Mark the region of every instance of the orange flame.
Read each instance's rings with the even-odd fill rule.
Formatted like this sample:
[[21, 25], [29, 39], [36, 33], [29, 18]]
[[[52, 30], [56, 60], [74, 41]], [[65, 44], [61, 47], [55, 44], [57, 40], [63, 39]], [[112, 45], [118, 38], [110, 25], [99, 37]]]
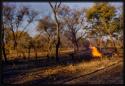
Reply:
[[92, 56], [95, 57], [102, 57], [102, 54], [98, 51], [96, 47], [91, 47], [93, 46], [90, 47], [92, 51]]

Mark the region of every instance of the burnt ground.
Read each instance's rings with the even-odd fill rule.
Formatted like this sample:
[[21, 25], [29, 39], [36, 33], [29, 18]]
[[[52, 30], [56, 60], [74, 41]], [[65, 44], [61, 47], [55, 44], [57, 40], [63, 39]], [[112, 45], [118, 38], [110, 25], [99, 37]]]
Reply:
[[[50, 69], [55, 70], [57, 66], [61, 66], [61, 68], [65, 67], [72, 64], [72, 65], [76, 65], [80, 63], [86, 64], [87, 62], [89, 65], [94, 65], [88, 62], [95, 61], [97, 61], [92, 59], [90, 60], [85, 60], [83, 56], [80, 55], [73, 59], [72, 58], [68, 56], [63, 56], [62, 58], [64, 59], [59, 58], [62, 60], [58, 63], [53, 59], [52, 59], [49, 61], [45, 60], [47, 59], [30, 60], [26, 61], [28, 60], [20, 61], [10, 62], [6, 64], [4, 62], [3, 67], [3, 83], [6, 84], [21, 84], [25, 85], [48, 84], [123, 84], [123, 59], [120, 57], [114, 57], [108, 60], [105, 61], [107, 61], [105, 65], [113, 63], [113, 65], [104, 66], [101, 68], [104, 62], [100, 65], [97, 66], [99, 67], [94, 68], [90, 68], [91, 66], [84, 70], [83, 71], [70, 74], [71, 73], [65, 73], [51, 74], [45, 77], [43, 77], [41, 70]], [[91, 71], [85, 74], [86, 71], [91, 69]], [[116, 62], [114, 63], [112, 62]], [[93, 67], [95, 66], [92, 66]]]

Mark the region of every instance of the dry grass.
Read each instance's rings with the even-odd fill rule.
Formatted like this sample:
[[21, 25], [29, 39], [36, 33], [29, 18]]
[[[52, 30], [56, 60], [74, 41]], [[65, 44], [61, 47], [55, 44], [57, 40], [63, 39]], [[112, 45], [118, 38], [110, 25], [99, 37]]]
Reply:
[[[44, 78], [50, 77], [54, 79], [57, 78], [55, 77], [59, 75], [66, 76], [74, 76], [74, 75], [82, 73], [83, 74], [87, 74], [94, 71], [94, 70], [98, 70], [97, 69], [111, 65], [118, 61], [124, 59], [122, 58], [115, 57], [110, 60], [108, 59], [110, 58], [105, 57], [100, 60], [92, 60], [88, 62], [87, 62], [83, 60], [82, 62], [73, 64], [68, 64], [64, 66], [65, 65], [60, 65], [52, 66], [44, 68], [33, 68], [29, 70], [29, 69], [22, 70], [18, 70], [16, 71], [20, 71], [24, 72], [25, 70], [25, 74], [21, 75], [20, 74], [16, 76], [10, 78], [5, 79], [7, 83], [17, 83], [15, 84], [24, 83], [30, 81], [39, 79]], [[21, 66], [24, 66], [24, 64], [22, 64], [18, 65], [19, 69]], [[70, 51], [71, 50], [65, 52], [65, 53], [68, 52], [72, 52]], [[64, 53], [63, 51], [61, 52]], [[27, 63], [26, 65], [28, 65]]]
[[[49, 67], [45, 69], [41, 69], [38, 71], [31, 72], [26, 74], [22, 76], [16, 77], [19, 79], [16, 79], [15, 83], [23, 83], [29, 81], [35, 80], [39, 78], [51, 77], [52, 78], [51, 74], [52, 75], [56, 75], [60, 74], [65, 75], [69, 75], [78, 74], [82, 72], [83, 74], [87, 74], [93, 71], [98, 69], [99, 68], [108, 66], [113, 64], [113, 63], [118, 61], [122, 59], [123, 58], [112, 58], [112, 60], [109, 60], [108, 58], [104, 58], [101, 60], [97, 60], [88, 62], [84, 62], [84, 61], [75, 65], [71, 64], [66, 66], [59, 66], [53, 67]], [[56, 78], [54, 77], [53, 77], [54, 79]]]
[[[12, 50], [14, 51], [12, 52], [8, 54], [7, 53], [8, 60], [21, 59], [23, 59], [23, 54], [22, 53], [18, 53], [18, 58], [17, 55], [16, 51]], [[69, 49], [71, 48], [64, 50], [65, 49], [61, 49], [60, 52], [59, 50], [60, 54], [65, 54], [71, 52], [73, 52], [73, 49]], [[42, 52], [41, 51], [37, 52], [38, 59], [40, 57], [42, 57], [47, 56], [47, 52]], [[34, 59], [35, 58], [35, 54], [34, 51], [31, 51], [30, 55], [30, 59]], [[25, 52], [24, 54], [25, 54], [27, 60], [28, 55], [29, 54]], [[53, 54], [54, 54], [54, 53], [53, 52]]]

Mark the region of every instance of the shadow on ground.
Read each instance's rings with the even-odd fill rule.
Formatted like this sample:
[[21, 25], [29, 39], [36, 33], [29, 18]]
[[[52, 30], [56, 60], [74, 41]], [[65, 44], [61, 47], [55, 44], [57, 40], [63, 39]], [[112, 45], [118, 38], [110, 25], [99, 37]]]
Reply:
[[49, 59], [45, 57], [37, 57], [40, 59], [31, 59], [33, 60], [29, 59], [31, 60], [24, 59], [20, 60], [16, 60], [10, 61], [6, 63], [3, 63], [3, 72], [4, 78], [8, 78], [12, 76], [15, 76], [21, 73], [22, 74], [28, 73], [28, 71], [31, 72], [29, 71], [35, 69], [39, 68], [43, 68], [41, 69], [49, 67], [51, 68], [52, 67], [60, 66], [64, 66], [72, 64], [74, 64], [74, 65], [81, 62], [86, 61], [90, 61], [92, 57], [90, 55], [86, 54], [75, 54], [71, 53], [67, 55], [62, 55], [59, 57], [59, 61], [57, 62], [55, 57], [50, 57]]

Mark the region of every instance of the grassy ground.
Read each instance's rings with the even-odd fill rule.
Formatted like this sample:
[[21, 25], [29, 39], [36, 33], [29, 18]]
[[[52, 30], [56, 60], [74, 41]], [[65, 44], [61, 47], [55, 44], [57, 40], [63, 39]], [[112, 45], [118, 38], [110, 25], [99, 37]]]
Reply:
[[[85, 74], [87, 74], [100, 68], [108, 66], [113, 64], [118, 61], [122, 61], [123, 60], [122, 57], [120, 57], [114, 56], [113, 58], [109, 59], [108, 57], [104, 57], [101, 59], [95, 59], [87, 61], [83, 59], [80, 58], [83, 56], [76, 56], [74, 60], [71, 59], [71, 57], [64, 55], [61, 57], [60, 58], [60, 63], [55, 62], [54, 58], [49, 61], [45, 60], [47, 59], [32, 60], [17, 62], [11, 62], [7, 64], [4, 64], [3, 69], [3, 73], [4, 79], [3, 77], [4, 83], [15, 84], [35, 84], [39, 83], [43, 84], [52, 83], [63, 83], [63, 80], [74, 77], [80, 74], [80, 73]], [[64, 59], [61, 59], [62, 58]]]
[[123, 84], [123, 62], [119, 62], [121, 61], [117, 62], [107, 67], [107, 66], [103, 68], [100, 68], [100, 69], [90, 73], [89, 74], [81, 75], [72, 79], [65, 81], [64, 84]]
[[[23, 55], [24, 54], [25, 55], [25, 59], [28, 59], [28, 52], [26, 53], [27, 52], [23, 52], [23, 54], [21, 52], [18, 52], [18, 58], [17, 56], [17, 52], [13, 50], [13, 52], [7, 54], [7, 56], [8, 58], [6, 59], [11, 60], [17, 60], [24, 59]], [[47, 51], [38, 51], [37, 54], [38, 59], [40, 56], [40, 58], [43, 57], [47, 56]], [[74, 51], [73, 50], [72, 48], [70, 49], [66, 49], [68, 50], [61, 49], [59, 53], [62, 55], [63, 54], [69, 53]], [[32, 49], [31, 51], [30, 55], [30, 59], [35, 59], [35, 53]], [[54, 54], [54, 53], [55, 52], [51, 53]]]

